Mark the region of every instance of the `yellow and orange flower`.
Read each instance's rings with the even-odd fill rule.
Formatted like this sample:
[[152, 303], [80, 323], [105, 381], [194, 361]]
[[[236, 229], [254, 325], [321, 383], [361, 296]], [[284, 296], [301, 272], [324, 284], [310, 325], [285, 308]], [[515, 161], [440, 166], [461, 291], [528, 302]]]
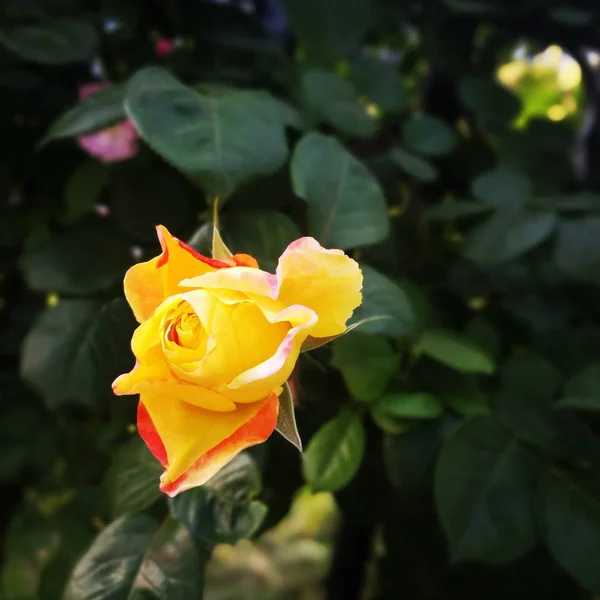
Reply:
[[276, 427], [279, 408], [278, 396], [295, 365], [303, 344], [308, 337], [325, 338], [342, 334], [353, 311], [361, 302], [362, 275], [358, 264], [339, 250], [325, 250], [313, 238], [302, 238], [292, 243], [281, 256], [275, 274], [262, 271], [252, 257], [240, 253], [222, 261], [204, 257], [159, 226], [157, 230], [163, 253], [152, 260], [131, 267], [124, 279], [125, 295], [140, 325], [132, 337], [132, 349], [137, 361], [132, 371], [117, 378], [112, 386], [117, 395], [139, 394], [138, 431], [151, 451], [165, 468], [161, 481], [161, 490], [171, 496], [204, 483], [243, 449], [265, 441]]

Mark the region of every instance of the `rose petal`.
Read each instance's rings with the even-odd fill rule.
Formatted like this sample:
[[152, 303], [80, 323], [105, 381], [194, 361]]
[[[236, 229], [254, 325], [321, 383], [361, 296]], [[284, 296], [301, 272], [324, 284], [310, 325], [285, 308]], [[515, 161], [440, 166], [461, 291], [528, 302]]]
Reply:
[[136, 264], [127, 271], [124, 281], [125, 295], [132, 309], [137, 320], [141, 322], [149, 318], [160, 304], [169, 296], [188, 290], [179, 286], [179, 282], [186, 277], [200, 275], [231, 266], [226, 263], [205, 257], [198, 253], [186, 244], [170, 234], [164, 226], [157, 226], [157, 232], [162, 249], [162, 254], [146, 262]]
[[263, 400], [250, 404], [238, 405], [234, 411], [221, 413], [199, 408], [173, 398], [167, 398], [150, 390], [142, 394], [140, 399], [149, 417], [143, 423], [145, 439], [152, 443], [151, 451], [157, 452], [157, 439], [149, 431], [148, 420], [150, 420], [166, 454], [167, 464], [165, 472], [161, 478], [161, 489], [172, 496], [186, 489], [202, 484], [243, 449], [266, 440], [275, 428], [278, 411], [278, 399], [274, 394]]
[[343, 333], [346, 327], [346, 323], [354, 311], [361, 303], [362, 274], [358, 264], [340, 250], [329, 250], [322, 248], [315, 239], [306, 237], [298, 240], [289, 245], [280, 258], [276, 270], [279, 287], [278, 299], [285, 305], [298, 304], [312, 308], [318, 314], [318, 321], [311, 333], [312, 337], [325, 337]]

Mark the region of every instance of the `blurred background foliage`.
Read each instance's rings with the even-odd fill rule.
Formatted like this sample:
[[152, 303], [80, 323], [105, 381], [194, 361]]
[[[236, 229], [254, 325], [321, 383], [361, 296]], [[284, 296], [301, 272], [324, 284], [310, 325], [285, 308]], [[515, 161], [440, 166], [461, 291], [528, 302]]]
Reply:
[[[5, 0], [0, 7], [0, 486], [2, 490], [0, 597], [6, 600], [149, 599], [388, 599], [585, 599], [600, 594], [600, 437], [600, 7], [595, 0]], [[154, 226], [159, 223], [204, 252], [210, 243], [210, 198], [222, 198], [222, 235], [233, 251], [250, 253], [269, 271], [288, 242], [306, 233], [357, 258], [364, 272], [364, 302], [352, 319], [383, 315], [324, 348], [302, 356], [292, 379], [304, 457], [277, 435], [238, 458], [206, 485], [169, 501], [156, 489], [161, 469], [135, 434], [135, 398], [113, 398], [109, 383], [133, 363], [128, 345], [135, 323], [122, 295], [121, 282], [127, 266], [157, 254]], [[81, 86], [104, 81], [104, 88], [87, 97]], [[121, 154], [108, 156], [105, 148], [122, 141]]]

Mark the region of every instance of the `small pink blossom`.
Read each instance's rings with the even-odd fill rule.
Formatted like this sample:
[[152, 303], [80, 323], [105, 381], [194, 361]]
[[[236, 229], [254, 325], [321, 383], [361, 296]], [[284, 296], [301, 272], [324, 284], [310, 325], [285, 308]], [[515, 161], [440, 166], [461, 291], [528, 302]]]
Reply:
[[161, 38], [156, 41], [155, 46], [155, 52], [157, 56], [163, 58], [171, 55], [174, 50], [174, 45], [172, 41], [165, 38]]
[[[138, 151], [138, 133], [130, 119], [126, 119], [111, 127], [78, 137], [78, 145], [89, 154], [107, 163], [123, 161], [133, 157]], [[80, 100], [107, 88], [110, 84], [106, 82], [99, 82], [82, 85], [79, 89], [79, 96]]]

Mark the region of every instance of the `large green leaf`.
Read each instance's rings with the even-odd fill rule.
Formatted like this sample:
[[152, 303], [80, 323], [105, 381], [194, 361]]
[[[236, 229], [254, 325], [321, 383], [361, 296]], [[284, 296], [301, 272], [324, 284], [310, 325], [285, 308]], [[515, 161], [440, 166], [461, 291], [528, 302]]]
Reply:
[[557, 223], [556, 215], [552, 212], [529, 210], [515, 210], [509, 208], [498, 211], [474, 229], [469, 235], [465, 242], [463, 253], [465, 257], [482, 266], [491, 266], [514, 259], [543, 242], [553, 233]]
[[126, 268], [132, 261], [127, 241], [114, 227], [105, 222], [90, 221], [58, 235], [50, 237], [25, 253], [21, 262], [28, 285], [34, 290], [72, 294], [84, 294], [105, 290], [122, 278]]
[[114, 85], [89, 96], [79, 102], [55, 120], [40, 143], [45, 144], [52, 140], [76, 136], [99, 130], [113, 125], [125, 118], [124, 100], [125, 96], [125, 87], [121, 85]]
[[135, 325], [130, 309], [123, 300], [119, 299], [103, 305], [95, 301], [83, 300], [61, 300], [57, 306], [46, 310], [28, 333], [23, 346], [21, 361], [21, 375], [43, 398], [47, 406], [52, 409], [69, 402], [80, 403], [92, 407], [111, 394], [111, 384], [114, 378], [131, 367], [133, 360], [129, 348], [130, 339]]
[[243, 210], [224, 215], [221, 220], [221, 233], [227, 245], [234, 253], [246, 253], [256, 258], [261, 269], [274, 272], [277, 264], [278, 259], [289, 244], [301, 236], [299, 228], [288, 216], [275, 211], [259, 210]]
[[326, 122], [344, 134], [368, 139], [375, 135], [377, 128], [377, 122], [367, 114], [366, 110], [359, 100], [357, 92], [351, 84], [334, 74], [323, 69], [312, 69], [302, 75], [302, 90], [308, 104], [317, 114], [320, 119]]
[[533, 192], [533, 186], [531, 180], [524, 174], [509, 167], [501, 166], [495, 168], [480, 175], [471, 183], [471, 191], [474, 196], [483, 202], [498, 208], [514, 207], [518, 208], [523, 206], [527, 201], [531, 199]]
[[318, 0], [283, 0], [283, 6], [292, 29], [308, 52], [310, 56], [332, 65], [335, 60], [345, 57], [355, 50], [370, 26], [370, 4], [368, 0], [329, 0], [325, 2]]
[[154, 519], [144, 515], [135, 514], [122, 516], [102, 531], [78, 563], [67, 586], [64, 600], [131, 600], [135, 597], [162, 600], [186, 600], [202, 598], [203, 573], [202, 563], [205, 559], [195, 546], [193, 539], [184, 526], [169, 519], [158, 528]]
[[536, 458], [511, 437], [497, 421], [490, 417], [475, 417], [459, 427], [444, 446], [437, 465], [435, 477], [435, 498], [437, 510], [448, 539], [452, 556], [455, 561], [460, 560], [476, 559], [492, 563], [503, 563], [513, 560], [531, 549], [536, 544], [533, 517], [533, 500], [539, 466]]
[[141, 438], [136, 436], [127, 442], [119, 449], [114, 458], [107, 477], [107, 485], [112, 515], [116, 517], [128, 512], [140, 512], [153, 504], [163, 495], [159, 488], [159, 479], [163, 470], [160, 464], [150, 452]]
[[250, 456], [244, 453], [239, 455], [202, 486], [183, 492], [171, 500], [171, 507], [173, 515], [186, 526], [195, 538], [205, 544], [234, 543], [241, 539], [248, 538], [260, 527], [267, 513], [267, 507], [261, 502], [254, 499], [260, 491], [261, 486], [260, 475], [256, 464]]
[[452, 129], [443, 121], [435, 117], [429, 116], [413, 117], [404, 124], [402, 131], [403, 142], [409, 148], [417, 152], [430, 156], [441, 156], [449, 153], [456, 147], [458, 139], [456, 135]]
[[494, 362], [484, 350], [467, 337], [455, 332], [433, 329], [426, 329], [413, 350], [418, 354], [424, 354], [452, 368], [465, 372], [491, 374], [495, 368]]
[[291, 167], [294, 192], [308, 203], [309, 211], [310, 232], [324, 245], [338, 247], [342, 249], [376, 243], [388, 236], [389, 228], [385, 199], [377, 181], [364, 164], [354, 157], [334, 138], [315, 133], [306, 134], [295, 148]]
[[48, 20], [35, 24], [18, 26], [10, 28], [0, 28], [0, 43], [8, 49], [26, 60], [51, 65], [61, 65], [76, 62], [83, 62], [90, 59], [96, 48], [98, 41], [97, 30], [86, 20], [61, 18]]
[[403, 112], [409, 108], [409, 98], [399, 74], [393, 65], [372, 55], [363, 53], [351, 61], [350, 68], [350, 76], [356, 88], [361, 95], [365, 96], [384, 110], [392, 112]]
[[353, 397], [359, 400], [369, 402], [377, 398], [386, 391], [389, 381], [399, 368], [400, 362], [400, 357], [394, 350], [391, 344], [385, 337], [366, 334], [357, 332], [342, 336], [333, 343], [333, 351], [331, 364], [340, 371], [349, 390]]
[[574, 220], [566, 220], [560, 223], [555, 251], [555, 261], [564, 271], [577, 278], [600, 286], [600, 217], [593, 216]]
[[352, 323], [373, 317], [386, 316], [390, 318], [372, 320], [361, 326], [361, 331], [368, 333], [380, 333], [392, 336], [414, 333], [423, 323], [423, 316], [429, 308], [422, 306], [422, 299], [417, 298], [408, 285], [393, 281], [367, 265], [361, 265], [363, 276], [363, 302], [355, 311], [352, 318]]
[[365, 442], [365, 432], [360, 416], [349, 411], [344, 411], [321, 427], [310, 440], [304, 455], [304, 476], [314, 491], [336, 491], [346, 486], [356, 474], [359, 468], [363, 457]]
[[594, 364], [585, 368], [570, 379], [565, 387], [564, 393], [564, 397], [557, 403], [559, 407], [595, 411], [600, 411], [600, 364]]
[[548, 471], [541, 480], [538, 494], [537, 519], [542, 537], [557, 562], [577, 581], [584, 587], [595, 593], [600, 593], [600, 572], [597, 559], [600, 551], [600, 497], [571, 477], [568, 473], [560, 471]]
[[201, 185], [208, 196], [226, 198], [242, 183], [254, 176], [273, 173], [283, 165], [287, 157], [287, 145], [281, 112], [273, 109], [271, 98], [265, 92], [247, 91], [236, 91], [219, 96], [203, 95], [180, 83], [166, 71], [157, 67], [148, 67], [136, 73], [127, 86], [125, 109], [145, 140], [165, 159]]

